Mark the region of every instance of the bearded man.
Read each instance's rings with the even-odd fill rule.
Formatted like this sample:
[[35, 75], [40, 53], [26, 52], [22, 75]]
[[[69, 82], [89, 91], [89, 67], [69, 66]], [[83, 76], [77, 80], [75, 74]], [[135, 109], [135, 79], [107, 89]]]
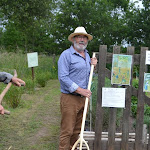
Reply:
[[88, 41], [90, 41], [93, 39], [92, 35], [88, 34], [85, 29], [84, 27], [77, 27], [74, 32], [68, 36], [68, 40], [73, 43], [72, 44], [70, 48], [62, 52], [62, 53], [59, 58], [58, 63], [58, 77], [60, 82], [61, 92], [60, 102], [61, 116], [62, 114], [61, 123], [61, 127], [59, 145], [59, 150], [70, 150], [78, 138], [81, 128], [83, 113], [84, 109], [85, 99], [86, 97], [90, 98], [91, 94], [91, 91], [87, 89], [89, 78], [90, 72], [90, 68], [91, 64], [95, 66], [96, 66], [97, 62], [97, 58], [91, 58], [90, 60], [90, 57], [86, 48], [88, 44]]

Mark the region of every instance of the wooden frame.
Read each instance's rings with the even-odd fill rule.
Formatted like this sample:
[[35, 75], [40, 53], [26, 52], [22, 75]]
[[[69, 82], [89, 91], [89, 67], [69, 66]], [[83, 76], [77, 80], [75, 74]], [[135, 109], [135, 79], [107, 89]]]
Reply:
[[[115, 138], [116, 132], [116, 114], [117, 108], [110, 108], [109, 119], [108, 136], [108, 140], [105, 144], [107, 148], [107, 150], [136, 150], [150, 150], [150, 139], [148, 139], [148, 143], [143, 142], [143, 137], [144, 131], [143, 133], [144, 104], [148, 104], [150, 107], [150, 98], [147, 97], [143, 91], [144, 72], [148, 71], [146, 70], [147, 66], [145, 64], [146, 50], [148, 50], [148, 47], [141, 47], [141, 53], [139, 54], [134, 54], [134, 47], [129, 47], [128, 46], [126, 55], [131, 55], [133, 56], [133, 60], [132, 67], [133, 68], [133, 65], [140, 65], [139, 80], [139, 85], [138, 89], [135, 89], [132, 85], [132, 81], [133, 77], [131, 80], [131, 86], [124, 86], [122, 87], [127, 88], [126, 97], [126, 107], [123, 111], [122, 127], [121, 140], [119, 143], [119, 148], [117, 149], [116, 144]], [[106, 68], [107, 63], [111, 64], [112, 62], [112, 55], [115, 54], [120, 54], [120, 46], [114, 46], [113, 49], [113, 53], [108, 53], [107, 50], [107, 45], [100, 45], [99, 52], [99, 63], [100, 61], [98, 68], [98, 82], [97, 103], [96, 113], [95, 132], [95, 136], [93, 146], [94, 144], [93, 149], [96, 150], [105, 150], [104, 145], [103, 147], [104, 143], [102, 140], [102, 136], [103, 112], [103, 108], [101, 107], [102, 101], [102, 89], [105, 85], [105, 77], [111, 78], [111, 71]], [[131, 97], [132, 95], [136, 96], [138, 99], [137, 111], [136, 124], [135, 141], [133, 141], [132, 145], [132, 147], [130, 142], [129, 141], [129, 129], [131, 106]], [[117, 85], [113, 85], [112, 87], [117, 87]], [[132, 76], [133, 74], [133, 69], [132, 70]], [[150, 134], [150, 129], [149, 132]]]

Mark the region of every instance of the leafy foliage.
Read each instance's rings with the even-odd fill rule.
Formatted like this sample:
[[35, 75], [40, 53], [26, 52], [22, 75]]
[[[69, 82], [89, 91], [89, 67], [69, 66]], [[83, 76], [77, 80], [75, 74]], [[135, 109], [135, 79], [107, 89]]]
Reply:
[[[93, 51], [98, 51], [99, 44], [107, 44], [108, 46], [113, 45], [117, 43], [119, 44], [125, 37], [120, 33], [124, 33], [125, 28], [124, 24], [124, 20], [121, 16], [121, 14], [116, 11], [120, 8], [120, 11], [122, 11], [120, 7], [116, 6], [115, 4], [117, 3], [109, 1], [104, 0], [98, 1], [99, 0], [94, 0], [86, 1], [88, 0], [83, 0], [77, 1], [79, 0], [69, 1], [65, 0], [60, 4], [59, 8], [59, 12], [57, 12], [55, 21], [53, 25], [54, 29], [55, 27], [54, 33], [52, 33], [58, 41], [58, 44], [61, 50], [63, 50], [67, 48], [69, 43], [67, 39], [67, 36], [74, 31], [74, 29], [78, 26], [83, 26], [87, 29], [88, 33], [93, 35], [94, 37], [92, 41], [88, 47], [89, 52]], [[55, 32], [56, 29], [57, 32]]]
[[3, 45], [7, 48], [15, 48], [18, 46], [26, 51], [46, 51], [49, 47], [46, 46], [51, 42], [49, 35], [49, 30], [50, 26], [49, 24], [52, 20], [51, 14], [52, 8], [51, 10], [52, 1], [50, 0], [42, 0], [44, 1], [36, 0], [24, 0], [26, 1], [19, 0], [15, 1], [15, 0], [12, 1], [8, 0], [4, 0], [0, 1], [1, 10], [4, 15], [3, 19], [4, 21], [5, 29], [3, 37], [3, 41], [4, 41]]
[[15, 108], [19, 106], [21, 100], [21, 96], [23, 93], [23, 89], [18, 87], [13, 86], [13, 88], [12, 86], [8, 92], [5, 97], [6, 101], [6, 102], [10, 107]]
[[25, 52], [36, 51], [41, 52], [45, 52], [49, 54], [60, 54], [64, 49], [68, 48], [70, 44], [67, 38], [70, 33], [72, 33], [77, 26], [84, 26], [89, 34], [92, 34], [94, 38], [89, 44], [88, 49], [91, 55], [92, 51], [99, 51], [99, 46], [104, 44], [108, 46], [108, 49], [110, 49], [111, 45], [118, 45], [125, 46], [128, 44], [136, 47], [136, 53], [139, 53], [140, 47], [145, 46], [149, 47], [150, 45], [149, 25], [150, 19], [149, 15], [150, 7], [149, 9], [150, 0], [142, 0], [144, 8], [140, 9], [135, 7], [134, 3], [129, 2], [129, 0], [69, 0], [55, 0], [57, 1], [49, 0], [42, 0], [44, 1], [36, 0], [16, 0], [0, 0], [0, 13], [1, 23], [5, 28], [5, 30], [0, 29], [0, 46], [5, 47], [10, 51], [18, 51], [18, 48], [20, 48]]

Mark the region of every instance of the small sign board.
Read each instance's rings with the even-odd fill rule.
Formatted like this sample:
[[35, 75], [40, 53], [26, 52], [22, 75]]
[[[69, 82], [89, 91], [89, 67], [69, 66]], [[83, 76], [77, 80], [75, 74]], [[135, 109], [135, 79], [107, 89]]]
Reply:
[[30, 67], [34, 67], [38, 66], [38, 53], [36, 52], [32, 52], [34, 53], [27, 53], [28, 65], [29, 69]]
[[150, 73], [144, 73], [144, 78], [143, 91], [146, 92], [150, 92]]
[[102, 107], [112, 107], [121, 108], [125, 108], [125, 94], [126, 88], [107, 88], [103, 87], [102, 90]]

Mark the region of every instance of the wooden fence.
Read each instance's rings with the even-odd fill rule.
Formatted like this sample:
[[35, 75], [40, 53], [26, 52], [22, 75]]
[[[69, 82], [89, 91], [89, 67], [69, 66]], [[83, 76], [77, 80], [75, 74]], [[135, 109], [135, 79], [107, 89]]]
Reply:
[[[123, 87], [126, 88], [126, 98], [125, 109], [123, 109], [122, 124], [122, 130], [120, 134], [119, 132], [120, 138], [122, 140], [116, 140], [116, 134], [117, 136], [116, 129], [116, 116], [117, 108], [109, 108], [109, 122], [108, 129], [107, 140], [103, 140], [104, 136], [103, 128], [102, 123], [103, 125], [103, 117], [104, 111], [102, 107], [101, 108], [102, 100], [102, 87], [105, 87], [105, 77], [107, 77], [111, 80], [111, 71], [106, 68], [106, 64], [111, 64], [112, 62], [112, 58], [113, 54], [120, 54], [120, 46], [114, 46], [113, 49], [113, 53], [108, 53], [107, 50], [107, 46], [105, 45], [100, 45], [99, 51], [98, 56], [99, 54], [98, 78], [98, 82], [97, 103], [96, 114], [95, 129], [93, 141], [93, 144], [89, 144], [92, 145], [89, 149], [98, 150], [150, 150], [150, 137], [149, 139], [150, 130], [148, 130], [148, 135], [145, 131], [147, 130], [143, 130], [144, 114], [144, 105], [147, 104], [150, 106], [150, 98], [147, 97], [143, 91], [144, 73], [145, 72], [147, 72], [147, 66], [145, 65], [146, 51], [149, 47], [141, 47], [141, 51], [140, 54], [134, 54], [134, 47], [129, 47], [128, 46], [126, 55], [131, 55], [133, 56], [132, 71], [131, 70], [132, 76], [133, 76], [133, 67], [134, 65], [138, 65], [140, 66], [139, 73], [139, 84], [138, 89], [135, 89], [132, 85], [132, 81], [133, 77], [131, 78], [131, 86], [127, 85]], [[130, 120], [131, 108], [131, 96], [135, 96], [138, 98], [136, 122], [136, 128], [135, 133], [129, 133]], [[119, 87], [116, 85], [112, 85], [112, 87]], [[92, 141], [88, 139], [88, 135], [86, 139], [90, 142]], [[135, 140], [131, 140], [131, 136], [132, 134], [132, 139], [134, 139]], [[144, 140], [144, 137], [146, 137], [146, 140]]]

